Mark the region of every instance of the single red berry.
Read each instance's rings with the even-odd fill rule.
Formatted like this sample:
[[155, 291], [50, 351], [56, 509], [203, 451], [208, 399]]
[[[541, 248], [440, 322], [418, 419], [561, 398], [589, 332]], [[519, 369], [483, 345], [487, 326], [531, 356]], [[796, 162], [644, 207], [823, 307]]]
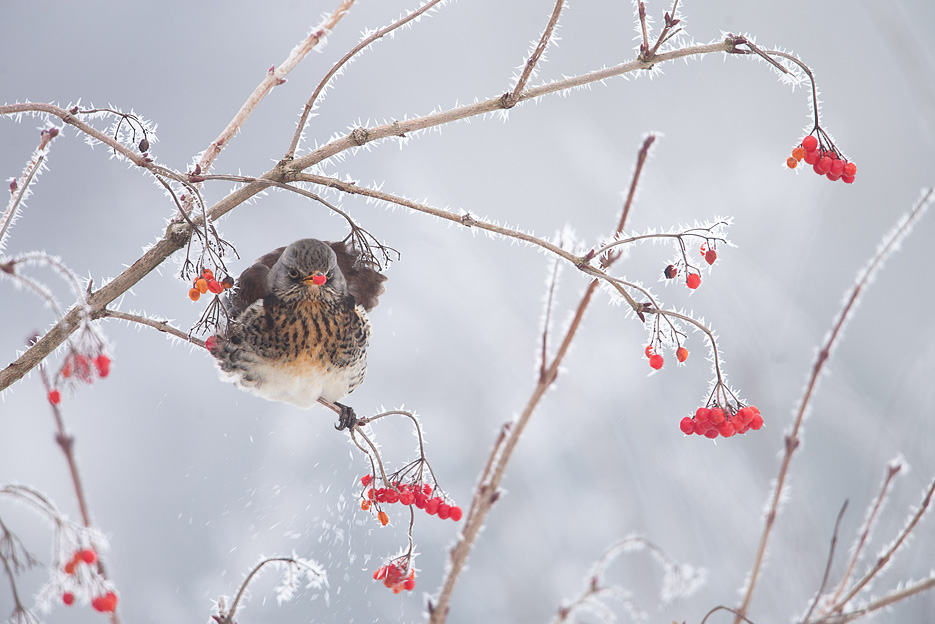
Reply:
[[841, 179], [844, 183], [851, 184], [855, 181], [855, 176], [842, 175]]
[[65, 362], [63, 367], [61, 373], [64, 378], [69, 378], [72, 374], [72, 368], [71, 364], [70, 359]]
[[416, 507], [420, 509], [424, 509], [426, 505], [428, 498], [421, 492], [417, 491], [414, 496], [414, 503]]
[[818, 145], [818, 141], [816, 137], [809, 135], [804, 138], [801, 144], [803, 148], [807, 151], [813, 151], [817, 149]]
[[414, 578], [408, 578], [403, 584], [403, 588], [406, 590], [411, 591], [413, 590], [415, 586], [415, 582]]
[[404, 505], [410, 505], [414, 503], [415, 496], [411, 490], [407, 490], [400, 493], [399, 498], [399, 502]]
[[716, 261], [717, 257], [717, 253], [713, 248], [709, 248], [705, 254], [705, 261], [710, 265]]
[[95, 358], [94, 363], [100, 377], [104, 378], [108, 376], [110, 367], [111, 360], [106, 354], [100, 354]]
[[327, 281], [327, 277], [325, 275], [317, 274], [312, 277], [313, 284], [321, 286]]
[[385, 496], [386, 502], [391, 504], [394, 503], [399, 502], [400, 498], [400, 494], [396, 490], [388, 489]]
[[96, 562], [97, 558], [96, 552], [92, 549], [83, 549], [77, 553], [77, 554], [83, 562], [90, 565]]
[[820, 160], [821, 156], [817, 150], [807, 151], [806, 152], [803, 158], [804, 162], [810, 165], [814, 165]]
[[836, 159], [832, 163], [830, 173], [839, 176], [843, 174], [845, 166], [845, 161]]
[[682, 346], [676, 350], [676, 355], [677, 359], [680, 363], [685, 361], [689, 354], [688, 349]]
[[442, 502], [440, 498], [434, 497], [427, 501], [425, 507], [425, 511], [430, 515], [435, 515], [438, 511], [439, 507]]
[[61, 400], [61, 396], [60, 391], [56, 389], [52, 389], [48, 394], [48, 399], [51, 404], [55, 405], [59, 404]]
[[360, 481], [362, 486], [366, 486], [372, 481], [373, 477], [372, 475], [368, 474], [362, 477], [361, 477]]
[[459, 506], [455, 505], [450, 507], [450, 517], [454, 522], [460, 521], [463, 515], [462, 509]]
[[218, 294], [223, 291], [223, 287], [216, 279], [212, 279], [207, 281], [207, 290], [214, 294]]
[[710, 412], [711, 416], [710, 417], [711, 422], [715, 425], [719, 425], [725, 421], [725, 415], [723, 409], [719, 408], [712, 408]]
[[717, 428], [713, 427], [709, 429], [703, 434], [706, 438], [712, 439], [716, 438], [720, 435]]
[[385, 511], [380, 511], [378, 514], [378, 519], [380, 522], [382, 526], [386, 526], [389, 522], [389, 520], [388, 516]]
[[73, 559], [65, 564], [64, 568], [64, 572], [69, 575], [74, 574], [77, 564], [77, 560]]
[[63, 603], [68, 606], [72, 605], [75, 601], [75, 597], [73, 593], [69, 592], [65, 592], [62, 596]]
[[717, 428], [720, 435], [724, 437], [729, 437], [734, 435], [735, 431], [734, 427], [729, 421], [725, 420]]
[[450, 506], [446, 503], [439, 503], [438, 510], [437, 514], [440, 519], [444, 520], [450, 518]]
[[679, 424], [680, 429], [684, 434], [689, 435], [693, 434], [694, 428], [694, 422], [691, 417], [686, 416], [682, 418]]
[[193, 283], [194, 288], [198, 289], [198, 290], [202, 295], [208, 291], [208, 280], [202, 277], [195, 279]]
[[758, 430], [763, 427], [764, 422], [762, 416], [759, 414], [755, 414], [749, 423], [749, 427], [754, 430]]
[[694, 418], [700, 421], [706, 421], [710, 420], [710, 414], [711, 410], [706, 407], [700, 407], [696, 410]]
[[371, 501], [367, 500], [362, 500], [361, 503], [361, 509], [365, 511], [369, 510], [371, 506]]
[[654, 350], [652, 345], [651, 344], [646, 346], [644, 351], [645, 355], [647, 358], [651, 358], [654, 353]]
[[798, 160], [793, 157], [788, 157], [786, 163], [788, 168], [792, 169], [796, 168], [798, 164]]
[[688, 288], [693, 290], [699, 288], [701, 281], [700, 275], [696, 273], [693, 273], [688, 275], [686, 282]]
[[115, 611], [117, 603], [117, 595], [113, 592], [108, 592], [107, 594], [93, 598], [91, 604], [94, 609], [100, 612], [111, 612]]
[[388, 566], [383, 565], [374, 572], [373, 577], [374, 580], [381, 580], [387, 577]]
[[678, 270], [676, 266], [669, 264], [664, 270], [664, 275], [667, 279], [671, 279], [677, 276]]
[[817, 167], [820, 169], [819, 173], [823, 174], [827, 174], [831, 169], [832, 165], [832, 161], [830, 157], [825, 156], [817, 163]]
[[422, 489], [423, 493], [427, 496], [431, 496], [433, 489], [429, 484], [423, 484]]
[[217, 349], [218, 345], [217, 337], [214, 335], [208, 337], [205, 341], [205, 347], [209, 352], [213, 352]]
[[795, 160], [800, 161], [804, 158], [806, 151], [804, 147], [799, 146], [792, 150], [792, 156]]
[[843, 174], [852, 177], [856, 175], [857, 167], [853, 162], [848, 162], [844, 165]]
[[708, 421], [702, 421], [697, 419], [693, 421], [693, 433], [699, 435], [704, 435], [713, 425]]
[[664, 363], [664, 359], [662, 355], [657, 354], [653, 354], [649, 359], [649, 364], [653, 369], [658, 370], [662, 368]]
[[201, 292], [196, 288], [192, 288], [189, 292], [189, 296], [192, 301], [198, 301], [201, 295]]

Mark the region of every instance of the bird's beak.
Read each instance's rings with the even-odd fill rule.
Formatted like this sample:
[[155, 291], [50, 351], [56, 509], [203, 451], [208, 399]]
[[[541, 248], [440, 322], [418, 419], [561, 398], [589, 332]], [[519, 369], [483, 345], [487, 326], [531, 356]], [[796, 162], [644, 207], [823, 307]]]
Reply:
[[315, 272], [308, 276], [302, 280], [306, 285], [315, 285], [320, 286], [326, 283], [327, 279], [326, 275], [319, 271], [315, 271]]

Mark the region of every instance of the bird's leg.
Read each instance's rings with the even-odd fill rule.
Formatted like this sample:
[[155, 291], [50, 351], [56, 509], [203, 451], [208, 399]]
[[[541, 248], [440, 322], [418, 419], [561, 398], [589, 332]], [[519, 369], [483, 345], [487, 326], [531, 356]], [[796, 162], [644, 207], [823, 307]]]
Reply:
[[352, 407], [336, 402], [331, 402], [319, 397], [318, 402], [339, 414], [339, 421], [335, 425], [335, 429], [340, 430], [351, 429], [357, 424], [358, 420], [355, 412]]

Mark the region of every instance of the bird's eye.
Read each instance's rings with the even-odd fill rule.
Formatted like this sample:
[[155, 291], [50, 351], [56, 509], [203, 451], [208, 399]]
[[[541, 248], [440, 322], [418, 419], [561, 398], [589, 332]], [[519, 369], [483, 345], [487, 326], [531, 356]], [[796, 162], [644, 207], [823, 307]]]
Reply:
[[289, 277], [293, 279], [297, 279], [299, 277], [299, 273], [297, 269], [293, 268], [289, 268]]

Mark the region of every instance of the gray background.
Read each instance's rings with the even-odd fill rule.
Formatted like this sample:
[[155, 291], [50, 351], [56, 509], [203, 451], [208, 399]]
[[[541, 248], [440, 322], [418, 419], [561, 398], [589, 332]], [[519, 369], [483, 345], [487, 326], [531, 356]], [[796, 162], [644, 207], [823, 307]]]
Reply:
[[[689, 337], [690, 365], [648, 375], [644, 329], [598, 296], [559, 378], [522, 440], [496, 506], [454, 596], [450, 622], [549, 621], [559, 604], [584, 589], [589, 567], [612, 542], [632, 532], [643, 534], [677, 559], [708, 569], [708, 584], [694, 596], [665, 606], [657, 599], [661, 575], [645, 553], [625, 556], [608, 572], [655, 621], [699, 621], [711, 606], [735, 603], [753, 556], [780, 449], [818, 346], [847, 291], [882, 236], [935, 179], [935, 62], [925, 37], [935, 16], [932, 2], [754, 2], [721, 0], [684, 4], [688, 36], [707, 42], [728, 31], [754, 34], [761, 45], [793, 50], [815, 69], [824, 102], [823, 124], [860, 170], [853, 187], [785, 169], [783, 162], [809, 123], [807, 90], [791, 90], [756, 58], [715, 55], [518, 107], [508, 120], [476, 119], [398, 142], [371, 145], [326, 170], [437, 206], [466, 210], [549, 237], [571, 224], [583, 245], [591, 245], [613, 228], [641, 138], [649, 131], [662, 132], [644, 174], [630, 224], [634, 231], [732, 215], [731, 241], [698, 292], [656, 282], [673, 249], [646, 244], [619, 263], [617, 273], [649, 284], [668, 305], [694, 310], [718, 331], [730, 381], [765, 414], [763, 431], [716, 443], [681, 436], [677, 422], [704, 400], [710, 378], [700, 334]], [[404, 545], [406, 517], [391, 507], [391, 529], [357, 510], [355, 483], [368, 464], [333, 430], [331, 413], [266, 402], [218, 382], [208, 356], [154, 332], [110, 321], [103, 327], [115, 350], [111, 377], [62, 400], [96, 522], [111, 540], [107, 559], [126, 622], [205, 622], [215, 597], [231, 593], [258, 556], [296, 552], [328, 567], [329, 587], [276, 607], [272, 572], [257, 581], [240, 622], [419, 621], [427, 594], [436, 591], [457, 526], [420, 515], [416, 528], [419, 576], [414, 594], [395, 596], [369, 578], [381, 559]], [[363, 415], [403, 404], [423, 416], [433, 468], [465, 508], [497, 430], [522, 408], [534, 385], [542, 303], [551, 260], [537, 251], [417, 215], [332, 196], [370, 231], [403, 253], [389, 269], [388, 291], [374, 314], [368, 381], [347, 400]], [[868, 552], [875, 553], [895, 535], [935, 471], [931, 251], [935, 222], [929, 214], [867, 292], [819, 388], [751, 616], [757, 622], [785, 621], [803, 612], [821, 579], [834, 518], [848, 498], [835, 574], [890, 459], [901, 453], [913, 469], [896, 486]], [[0, 23], [0, 100], [113, 105], [159, 123], [154, 153], [161, 164], [184, 171], [227, 122], [271, 65], [277, 64], [335, 2], [112, 3], [93, 1], [76, 4], [6, 3]], [[458, 1], [365, 53], [335, 81], [305, 137], [318, 144], [360, 122], [374, 124], [503, 93], [544, 26], [553, 2]], [[4, 253], [45, 249], [97, 283], [117, 274], [159, 236], [174, 208], [151, 179], [64, 131]], [[259, 175], [282, 155], [302, 106], [319, 78], [369, 28], [384, 26], [413, 3], [360, 1], [332, 37], [267, 98], [216, 163], [215, 171]], [[28, 483], [46, 492], [74, 518], [78, 514], [39, 379], [35, 373], [5, 393], [0, 408], [0, 482]], [[572, 2], [533, 84], [631, 59], [636, 45], [630, 2]], [[235, 272], [266, 251], [300, 237], [341, 238], [343, 222], [296, 195], [274, 192], [234, 211], [218, 225], [242, 255]], [[171, 261], [139, 283], [120, 305], [190, 327], [200, 314]], [[36, 298], [1, 281], [0, 357], [10, 362], [29, 333], [48, 327], [53, 317]], [[897, 562], [872, 588], [876, 594], [931, 571], [935, 541], [930, 517]], [[39, 119], [0, 120], [0, 177], [18, 176], [38, 139]], [[46, 561], [50, 529], [2, 501], [0, 513]], [[376, 431], [388, 458], [411, 458], [414, 440], [400, 421]], [[566, 269], [554, 314], [557, 334], [587, 282]], [[881, 621], [932, 622], [935, 595], [929, 592]], [[47, 621], [101, 621], [88, 607], [56, 607]], [[33, 271], [66, 301], [67, 291], [47, 270]], [[41, 569], [21, 581], [28, 595], [44, 579]], [[224, 196], [226, 186], [214, 182], [205, 191], [210, 202]], [[666, 6], [650, 3], [658, 24]], [[11, 605], [4, 586], [0, 614]]]

